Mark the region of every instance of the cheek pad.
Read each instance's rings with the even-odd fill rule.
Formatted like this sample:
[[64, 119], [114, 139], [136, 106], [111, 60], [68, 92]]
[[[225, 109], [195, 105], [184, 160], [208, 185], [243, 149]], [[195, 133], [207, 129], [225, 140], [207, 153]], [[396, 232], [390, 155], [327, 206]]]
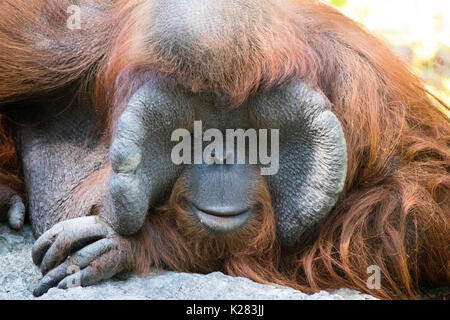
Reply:
[[173, 88], [162, 82], [156, 80], [145, 84], [139, 89], [130, 100], [125, 110], [119, 119], [118, 126], [110, 152], [110, 158], [112, 169], [110, 185], [110, 198], [105, 205], [109, 205], [106, 219], [119, 234], [126, 235], [135, 234], [143, 225], [148, 210], [154, 206], [157, 200], [167, 196], [183, 168], [174, 164], [171, 159], [171, 150], [173, 146], [171, 136], [173, 130], [181, 128], [189, 129], [194, 121], [193, 108], [197, 101], [192, 97], [179, 88]]
[[[270, 93], [258, 95], [251, 99], [247, 105], [252, 127], [257, 128], [280, 129], [280, 169], [276, 175], [266, 176], [272, 195], [274, 207], [277, 217], [277, 228], [279, 239], [284, 246], [294, 246], [305, 232], [316, 222], [332, 210], [344, 185], [347, 168], [346, 142], [340, 122], [334, 114], [326, 108], [329, 104], [325, 98], [302, 83], [298, 82]], [[175, 129], [184, 128], [190, 131], [195, 119], [194, 110], [203, 104], [200, 97], [188, 94], [179, 88], [172, 88], [163, 82], [155, 80], [146, 84], [138, 90], [129, 102], [127, 108], [121, 116], [110, 152], [112, 170], [110, 186], [110, 199], [104, 204], [109, 206], [106, 218], [117, 232], [124, 235], [131, 235], [137, 232], [144, 222], [148, 210], [155, 205], [157, 200], [167, 196], [184, 167], [173, 164], [171, 157], [171, 134]]]
[[277, 174], [266, 177], [270, 188], [277, 221], [277, 233], [282, 246], [291, 247], [297, 245], [303, 235], [316, 223], [333, 209], [344, 186], [347, 170], [347, 153], [346, 142], [342, 127], [337, 117], [327, 108], [330, 104], [323, 95], [307, 87], [304, 83], [294, 82], [284, 88], [253, 98], [250, 103], [249, 111], [256, 127], [280, 130], [280, 143], [279, 162], [280, 168]]

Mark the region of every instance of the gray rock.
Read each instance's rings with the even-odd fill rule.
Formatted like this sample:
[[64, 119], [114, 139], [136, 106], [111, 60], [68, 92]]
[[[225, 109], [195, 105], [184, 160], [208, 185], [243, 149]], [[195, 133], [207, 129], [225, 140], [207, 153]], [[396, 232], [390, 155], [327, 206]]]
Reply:
[[[221, 273], [214, 273], [206, 275], [179, 273], [164, 271], [156, 271], [145, 278], [133, 276], [125, 280], [117, 279], [86, 288], [72, 288], [68, 290], [51, 289], [48, 293], [39, 299], [47, 300], [52, 299], [89, 300], [98, 299], [104, 300], [113, 299], [150, 299], [155, 300], [172, 299], [185, 299], [264, 300], [280, 299], [293, 300], [363, 300], [375, 298], [347, 289], [343, 289], [332, 292], [323, 291], [312, 295], [308, 295], [290, 288], [273, 285], [262, 285], [247, 279], [227, 276]], [[41, 276], [38, 268], [33, 265], [31, 258], [31, 250], [34, 239], [28, 226], [20, 233], [12, 231], [4, 225], [0, 225], [0, 300], [10, 299], [17, 300], [35, 299], [31, 292], [37, 284]]]

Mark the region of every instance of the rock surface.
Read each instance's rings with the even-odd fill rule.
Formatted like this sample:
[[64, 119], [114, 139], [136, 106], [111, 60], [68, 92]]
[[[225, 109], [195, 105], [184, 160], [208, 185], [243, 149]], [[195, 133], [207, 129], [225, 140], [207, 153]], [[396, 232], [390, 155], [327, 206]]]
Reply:
[[[275, 299], [298, 300], [355, 300], [374, 299], [370, 296], [361, 294], [352, 290], [344, 289], [333, 292], [320, 292], [311, 296], [289, 288], [271, 285], [261, 285], [247, 279], [230, 277], [220, 273], [213, 273], [208, 275], [190, 274], [161, 271], [152, 273], [148, 278], [142, 278], [134, 276], [126, 280], [113, 280], [89, 288], [74, 288], [67, 290], [52, 289], [45, 295], [38, 299], [62, 299], [81, 300], [104, 299], [151, 299], [155, 300], [168, 299], [192, 299], [211, 300], [217, 299], [250, 300], [257, 299], [270, 300]], [[4, 225], [0, 225], [0, 300], [10, 299], [19, 300], [35, 299], [31, 293], [41, 277], [39, 270], [33, 265], [31, 258], [31, 250], [34, 240], [30, 229], [27, 225], [22, 233], [13, 232]]]

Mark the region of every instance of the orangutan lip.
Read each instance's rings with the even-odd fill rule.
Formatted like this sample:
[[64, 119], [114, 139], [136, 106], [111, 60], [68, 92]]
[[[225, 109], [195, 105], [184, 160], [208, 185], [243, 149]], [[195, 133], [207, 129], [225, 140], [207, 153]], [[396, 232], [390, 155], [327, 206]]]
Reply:
[[223, 208], [217, 209], [219, 208], [214, 208], [206, 209], [199, 206], [194, 203], [191, 203], [191, 206], [196, 207], [194, 208], [202, 212], [213, 216], [226, 218], [227, 217], [234, 217], [239, 216], [246, 213], [246, 212], [250, 211], [250, 208], [241, 209], [235, 208]]
[[209, 210], [204, 210], [199, 208], [195, 205], [191, 203], [190, 207], [192, 212], [196, 217], [200, 223], [215, 232], [224, 233], [233, 231], [243, 226], [248, 221], [251, 216], [251, 208], [243, 211], [232, 211], [220, 212]]

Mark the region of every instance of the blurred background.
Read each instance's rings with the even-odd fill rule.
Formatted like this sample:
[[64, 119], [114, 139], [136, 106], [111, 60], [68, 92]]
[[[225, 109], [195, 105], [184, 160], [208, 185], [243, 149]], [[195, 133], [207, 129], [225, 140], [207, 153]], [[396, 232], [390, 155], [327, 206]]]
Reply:
[[[322, 0], [340, 9], [343, 13], [364, 25], [368, 29], [386, 41], [396, 53], [410, 65], [413, 71], [424, 79], [429, 89], [450, 106], [450, 0]], [[446, 113], [450, 118], [450, 111]]]

